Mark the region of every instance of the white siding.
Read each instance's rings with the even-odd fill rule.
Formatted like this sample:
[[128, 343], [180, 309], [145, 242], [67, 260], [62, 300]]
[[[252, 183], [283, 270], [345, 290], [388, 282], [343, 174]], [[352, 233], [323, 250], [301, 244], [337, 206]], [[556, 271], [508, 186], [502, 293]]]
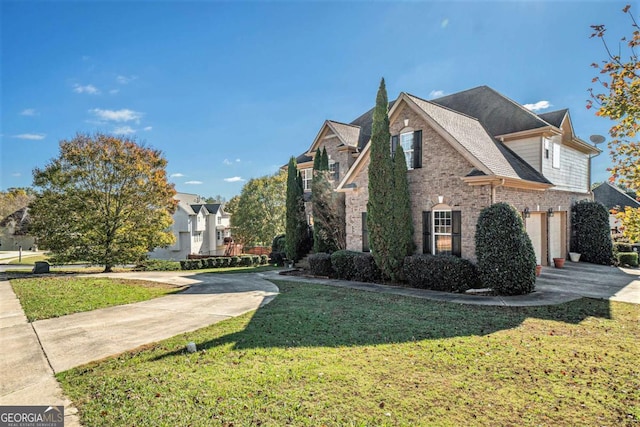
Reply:
[[553, 168], [553, 155], [548, 159], [543, 159], [542, 172], [545, 177], [554, 184], [556, 189], [579, 192], [588, 192], [588, 167], [589, 159], [588, 155], [565, 145], [561, 145], [561, 137], [553, 137], [551, 143], [559, 145], [560, 164], [560, 168]]
[[505, 145], [539, 172], [541, 172], [542, 141], [541, 137], [532, 137], [523, 139], [505, 142]]

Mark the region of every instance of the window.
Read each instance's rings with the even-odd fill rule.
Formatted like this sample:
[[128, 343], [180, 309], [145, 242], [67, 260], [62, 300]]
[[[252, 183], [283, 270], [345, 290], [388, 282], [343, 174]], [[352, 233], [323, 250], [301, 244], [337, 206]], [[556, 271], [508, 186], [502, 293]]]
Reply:
[[310, 191], [311, 189], [311, 184], [313, 176], [313, 170], [310, 168], [306, 169], [302, 169], [301, 174], [303, 182], [303, 190], [306, 191]]
[[222, 240], [222, 235], [221, 231], [217, 231], [217, 239], [218, 241]]
[[414, 168], [414, 132], [408, 132], [400, 135], [400, 144], [402, 147], [405, 157], [408, 170]]
[[339, 163], [334, 161], [330, 160], [329, 165], [329, 169], [330, 175], [332, 180], [337, 181], [339, 181]]
[[422, 230], [423, 244], [423, 253], [428, 254], [450, 254], [460, 257], [462, 252], [461, 243], [461, 211], [456, 211], [441, 209], [440, 210], [428, 211], [423, 212]]
[[393, 157], [395, 154], [396, 148], [399, 144], [402, 146], [408, 169], [416, 169], [422, 167], [422, 129], [414, 132], [406, 132], [399, 135], [393, 135], [391, 138], [391, 153]]
[[196, 242], [201, 242], [202, 240], [202, 232], [193, 231], [192, 236], [193, 234], [193, 241]]
[[434, 237], [433, 250], [433, 254], [446, 254], [448, 255], [452, 253], [452, 218], [451, 211], [433, 211], [433, 233]]
[[367, 224], [367, 212], [362, 212], [361, 216], [362, 222], [362, 252], [370, 252], [369, 243], [368, 231]]
[[545, 159], [549, 159], [550, 157], [550, 142], [549, 140], [545, 138], [544, 141], [544, 157]]
[[552, 166], [557, 169], [560, 168], [560, 157], [561, 147], [559, 143], [554, 143], [553, 146], [553, 153]]
[[218, 225], [222, 224], [222, 218], [220, 215], [217, 219], [217, 223]]

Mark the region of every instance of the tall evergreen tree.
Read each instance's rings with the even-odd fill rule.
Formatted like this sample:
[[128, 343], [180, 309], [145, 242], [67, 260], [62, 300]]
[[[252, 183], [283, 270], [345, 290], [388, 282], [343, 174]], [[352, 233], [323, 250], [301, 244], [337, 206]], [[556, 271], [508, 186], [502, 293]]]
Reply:
[[390, 262], [392, 269], [392, 275], [393, 279], [398, 279], [397, 275], [402, 271], [403, 262], [405, 257], [412, 254], [415, 247], [413, 239], [413, 226], [409, 188], [407, 173], [407, 168], [406, 159], [401, 145], [398, 143], [393, 160], [393, 181], [394, 185], [393, 200], [393, 222], [391, 226], [393, 230], [395, 244], [391, 244], [391, 253]]
[[312, 186], [313, 237], [314, 242], [313, 247], [315, 253], [332, 252], [342, 247], [339, 242], [344, 228], [340, 226], [341, 219], [339, 209], [340, 200], [337, 194], [333, 191], [333, 187], [329, 179], [328, 162], [328, 156], [325, 147], [323, 150], [317, 149], [314, 161], [314, 168]]
[[314, 172], [320, 170], [321, 170], [322, 154], [320, 148], [317, 148], [316, 152], [314, 156], [313, 169]]
[[369, 196], [367, 204], [367, 225], [370, 247], [375, 261], [385, 277], [392, 278], [393, 267], [390, 262], [391, 248], [394, 244], [393, 228], [389, 226], [393, 223], [393, 167], [390, 152], [390, 138], [387, 95], [384, 77], [380, 84], [376, 99], [376, 105], [374, 110], [370, 151], [370, 162], [368, 172], [369, 181], [368, 186]]
[[304, 206], [302, 182], [302, 179], [298, 171], [295, 158], [291, 156], [288, 166], [286, 204], [285, 250], [287, 258], [294, 261], [298, 260], [302, 255], [304, 243], [306, 237], [307, 229]]
[[329, 169], [328, 155], [326, 149], [326, 147], [323, 147], [319, 170], [326, 171], [330, 170]]

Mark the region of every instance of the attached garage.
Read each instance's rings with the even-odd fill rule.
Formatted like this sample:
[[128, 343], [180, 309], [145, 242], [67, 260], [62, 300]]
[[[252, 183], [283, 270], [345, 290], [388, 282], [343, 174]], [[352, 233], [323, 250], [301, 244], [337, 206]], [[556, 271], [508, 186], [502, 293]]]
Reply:
[[525, 219], [525, 227], [533, 245], [538, 265], [552, 265], [552, 258], [564, 258], [566, 253], [566, 212], [555, 212], [551, 215], [547, 212], [531, 212], [529, 217]]

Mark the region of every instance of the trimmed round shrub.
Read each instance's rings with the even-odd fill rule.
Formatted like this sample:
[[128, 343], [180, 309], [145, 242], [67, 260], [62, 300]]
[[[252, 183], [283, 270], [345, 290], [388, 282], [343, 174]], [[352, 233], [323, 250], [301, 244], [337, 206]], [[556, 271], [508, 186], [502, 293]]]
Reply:
[[261, 255], [260, 256], [260, 265], [266, 265], [268, 263], [269, 259], [269, 257], [267, 255], [263, 254]]
[[252, 256], [248, 255], [244, 255], [246, 256], [241, 256], [239, 259], [239, 263], [238, 265], [245, 267], [251, 267], [253, 263], [253, 261]]
[[353, 280], [364, 282], [376, 282], [382, 280], [382, 275], [381, 271], [375, 262], [374, 256], [370, 253], [359, 253], [353, 257], [354, 271], [354, 275]]
[[231, 267], [235, 267], [239, 265], [240, 265], [241, 258], [237, 256], [233, 256], [229, 258], [229, 262], [228, 266]]
[[286, 257], [284, 252], [272, 252], [269, 256], [269, 261], [270, 263], [275, 265], [276, 266], [283, 266], [285, 261]]
[[316, 253], [308, 256], [309, 267], [312, 275], [317, 276], [329, 277], [333, 275], [332, 261], [330, 255], [326, 253]]
[[403, 272], [410, 287], [450, 292], [463, 292], [472, 288], [479, 288], [481, 285], [477, 268], [471, 261], [450, 255], [414, 255], [404, 258]]
[[616, 258], [619, 266], [623, 266], [638, 267], [638, 253], [634, 252], [621, 252], [616, 254]]
[[259, 255], [252, 255], [251, 257], [252, 261], [252, 265], [255, 266], [256, 266], [260, 265], [261, 261], [261, 256]]
[[591, 201], [580, 201], [573, 205], [571, 211], [572, 234], [571, 245], [571, 251], [581, 253], [581, 261], [605, 265], [611, 265], [613, 256], [613, 252], [611, 236], [609, 226], [609, 214], [607, 208], [599, 202]]
[[332, 267], [336, 274], [336, 278], [347, 280], [352, 280], [355, 275], [355, 270], [354, 259], [356, 255], [360, 254], [360, 252], [349, 251], [345, 250], [339, 250], [331, 254]]
[[285, 250], [285, 243], [286, 239], [284, 234], [282, 234], [275, 237], [272, 242], [272, 252], [284, 252]]
[[482, 284], [500, 295], [520, 295], [529, 293], [534, 290], [536, 278], [535, 274], [536, 260], [534, 249], [530, 239], [524, 228], [524, 224], [520, 215], [512, 206], [506, 203], [496, 203], [482, 210], [477, 222], [475, 239], [477, 264]]
[[220, 267], [224, 268], [226, 267], [230, 267], [231, 261], [231, 257], [220, 257], [219, 259], [221, 263], [220, 266]]

